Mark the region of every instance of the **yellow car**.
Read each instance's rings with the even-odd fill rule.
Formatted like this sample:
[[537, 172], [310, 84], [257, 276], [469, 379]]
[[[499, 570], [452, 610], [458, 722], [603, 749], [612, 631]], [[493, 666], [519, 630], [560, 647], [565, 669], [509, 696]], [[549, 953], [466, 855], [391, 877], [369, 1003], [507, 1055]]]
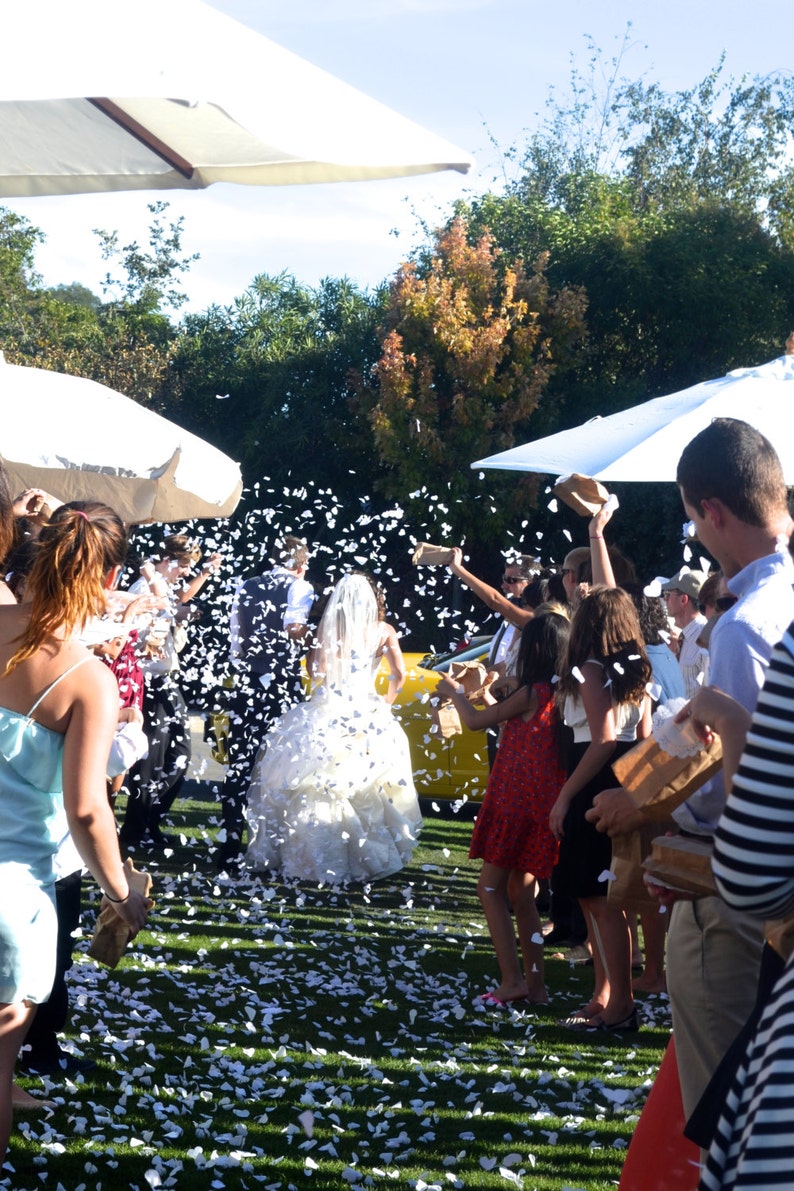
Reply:
[[[441, 675], [446, 674], [452, 661], [484, 660], [487, 655], [491, 637], [477, 637], [463, 650], [435, 655], [404, 653], [407, 676], [406, 681], [394, 705], [394, 710], [409, 740], [415, 782], [419, 796], [444, 800], [466, 799], [480, 802], [484, 794], [488, 776], [486, 733], [462, 729], [461, 733], [445, 739], [432, 724], [430, 701]], [[226, 739], [229, 728], [228, 716], [222, 713], [210, 716], [206, 725], [214, 759], [221, 763], [226, 763]], [[388, 689], [388, 664], [383, 661], [376, 677], [376, 690], [385, 695]]]
[[[489, 771], [485, 732], [474, 732], [463, 727], [462, 732], [444, 739], [432, 724], [430, 700], [441, 676], [447, 672], [452, 661], [484, 660], [487, 656], [491, 637], [479, 637], [462, 650], [437, 655], [403, 654], [408, 677], [394, 705], [394, 710], [409, 740], [415, 781], [419, 796], [448, 800], [462, 798], [481, 801], [484, 795]], [[375, 682], [379, 693], [385, 694], [388, 687], [388, 666], [383, 662]]]

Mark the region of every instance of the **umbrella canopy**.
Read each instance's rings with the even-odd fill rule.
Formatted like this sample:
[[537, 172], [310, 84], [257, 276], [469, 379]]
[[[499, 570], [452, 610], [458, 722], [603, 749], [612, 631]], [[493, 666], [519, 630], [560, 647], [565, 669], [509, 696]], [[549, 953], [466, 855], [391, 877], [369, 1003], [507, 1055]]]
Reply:
[[387, 178], [451, 169], [466, 173], [473, 162], [466, 153], [198, 0], [78, 0], [26, 0], [3, 11], [3, 67], [0, 73], [0, 196], [19, 197], [131, 189], [202, 188], [221, 181], [262, 186]]
[[14, 494], [28, 487], [40, 487], [64, 502], [86, 499], [104, 501], [128, 523], [226, 516], [236, 508], [242, 489], [240, 467], [215, 447], [110, 388], [85, 378], [5, 363], [0, 352], [0, 458], [4, 461]]
[[794, 485], [794, 355], [786, 355], [756, 368], [736, 370], [719, 379], [708, 381], [605, 417], [598, 417], [572, 429], [546, 437], [475, 462], [472, 467], [536, 472], [553, 475], [566, 475], [578, 472], [603, 481], [675, 481], [677, 464], [684, 447], [717, 416], [744, 420], [763, 433], [778, 450], [787, 482]]

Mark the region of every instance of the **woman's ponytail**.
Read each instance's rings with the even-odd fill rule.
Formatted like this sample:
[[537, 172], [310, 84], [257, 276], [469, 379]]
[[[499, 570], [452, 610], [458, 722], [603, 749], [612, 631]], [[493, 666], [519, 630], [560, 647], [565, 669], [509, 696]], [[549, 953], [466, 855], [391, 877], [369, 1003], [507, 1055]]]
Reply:
[[27, 585], [30, 602], [30, 616], [18, 649], [6, 667], [6, 673], [37, 651], [48, 637], [63, 629], [67, 635], [104, 610], [105, 577], [115, 566], [123, 564], [126, 556], [127, 538], [125, 527], [116, 513], [109, 507], [98, 502], [73, 502], [59, 507], [40, 533]]

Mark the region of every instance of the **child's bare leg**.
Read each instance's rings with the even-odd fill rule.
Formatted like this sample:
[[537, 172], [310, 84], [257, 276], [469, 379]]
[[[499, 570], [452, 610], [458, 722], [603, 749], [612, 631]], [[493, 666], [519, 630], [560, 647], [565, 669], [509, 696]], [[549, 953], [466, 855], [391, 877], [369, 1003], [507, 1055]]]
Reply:
[[507, 893], [515, 918], [523, 961], [529, 1000], [536, 1004], [548, 1003], [548, 993], [545, 985], [542, 926], [536, 903], [536, 880], [533, 874], [511, 870], [508, 878]]
[[485, 916], [501, 975], [501, 983], [493, 992], [493, 996], [505, 1000], [527, 996], [528, 989], [520, 968], [514, 927], [507, 892], [509, 871], [484, 861], [477, 887], [478, 894]]

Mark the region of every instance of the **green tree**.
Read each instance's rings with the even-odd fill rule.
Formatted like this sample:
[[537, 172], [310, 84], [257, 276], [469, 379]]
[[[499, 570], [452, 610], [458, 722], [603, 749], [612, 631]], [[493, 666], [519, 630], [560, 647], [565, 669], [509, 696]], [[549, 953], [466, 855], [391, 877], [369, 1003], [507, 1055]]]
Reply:
[[26, 219], [5, 208], [0, 208], [0, 282], [3, 298], [0, 308], [0, 349], [5, 352], [10, 362], [15, 362], [20, 354], [30, 349], [36, 338], [36, 313], [39, 279], [34, 270], [35, 248], [43, 238], [43, 234]]
[[114, 262], [120, 274], [107, 273], [103, 285], [104, 294], [110, 295], [110, 301], [138, 310], [159, 311], [165, 306], [176, 310], [186, 302], [187, 296], [179, 283], [180, 278], [199, 257], [198, 253], [186, 256], [182, 249], [182, 237], [184, 229], [184, 217], [180, 216], [174, 221], [167, 222], [168, 203], [162, 200], [146, 205], [152, 217], [148, 230], [149, 242], [148, 249], [143, 248], [135, 241], [122, 247], [119, 243], [119, 233], [98, 229], [93, 230], [99, 240], [103, 259]]
[[258, 276], [239, 299], [225, 309], [217, 307], [186, 317], [169, 375], [168, 408], [181, 423], [204, 434], [242, 463], [247, 481], [309, 472], [316, 483], [330, 485], [340, 497], [354, 489], [366, 493], [376, 467], [366, 423], [352, 401], [354, 377], [367, 373], [378, 357], [377, 323], [381, 297], [361, 292], [349, 280], [326, 279], [316, 288], [304, 287], [288, 274]]
[[132, 243], [119, 250], [117, 233], [99, 232], [105, 260], [117, 255], [120, 272], [115, 279], [108, 274], [104, 289], [117, 295], [103, 302], [84, 287], [75, 283], [45, 289], [32, 269], [33, 251], [41, 233], [13, 217], [4, 220], [0, 229], [0, 255], [5, 250], [5, 268], [10, 272], [5, 291], [11, 295], [6, 312], [12, 323], [4, 339], [16, 361], [88, 377], [159, 409], [178, 331], [162, 308], [178, 305], [182, 298], [176, 279], [195, 258], [180, 256], [182, 220], [165, 226], [166, 203], [155, 203], [148, 207], [153, 217], [147, 251]]
[[381, 354], [370, 381], [361, 386], [360, 400], [369, 417], [376, 450], [383, 469], [377, 487], [389, 497], [404, 501], [414, 489], [413, 502], [426, 506], [428, 494], [447, 495], [451, 504], [438, 508], [438, 525], [475, 539], [492, 539], [512, 520], [525, 499], [524, 485], [507, 485], [497, 474], [489, 482], [491, 516], [486, 527], [476, 502], [477, 482], [469, 466], [475, 459], [509, 447], [517, 438], [527, 435], [555, 368], [566, 359], [583, 333], [584, 298], [580, 290], [567, 286], [553, 292], [546, 275], [547, 258], [543, 253], [527, 267], [506, 257], [484, 230], [470, 243], [464, 219], [458, 218], [437, 235], [421, 261], [402, 266], [392, 286], [384, 326]]
[[[594, 49], [584, 70], [574, 69], [570, 95], [550, 100], [546, 120], [523, 147], [508, 154], [510, 178], [503, 194], [488, 194], [459, 209], [469, 220], [471, 240], [487, 229], [503, 252], [527, 264], [548, 252], [547, 278], [552, 286], [581, 286], [587, 295], [587, 335], [577, 356], [550, 378], [546, 399], [533, 418], [534, 433], [546, 434], [778, 355], [794, 319], [794, 253], [790, 230], [794, 199], [789, 152], [794, 86], [789, 78], [725, 80], [721, 64], [695, 88], [667, 95], [657, 84], [622, 79], [624, 47], [610, 63]], [[676, 494], [668, 488], [630, 485], [622, 495], [622, 526], [648, 525], [648, 510], [665, 510], [654, 534], [624, 543], [652, 574], [660, 567], [651, 552], [678, 541], [680, 517]]]

